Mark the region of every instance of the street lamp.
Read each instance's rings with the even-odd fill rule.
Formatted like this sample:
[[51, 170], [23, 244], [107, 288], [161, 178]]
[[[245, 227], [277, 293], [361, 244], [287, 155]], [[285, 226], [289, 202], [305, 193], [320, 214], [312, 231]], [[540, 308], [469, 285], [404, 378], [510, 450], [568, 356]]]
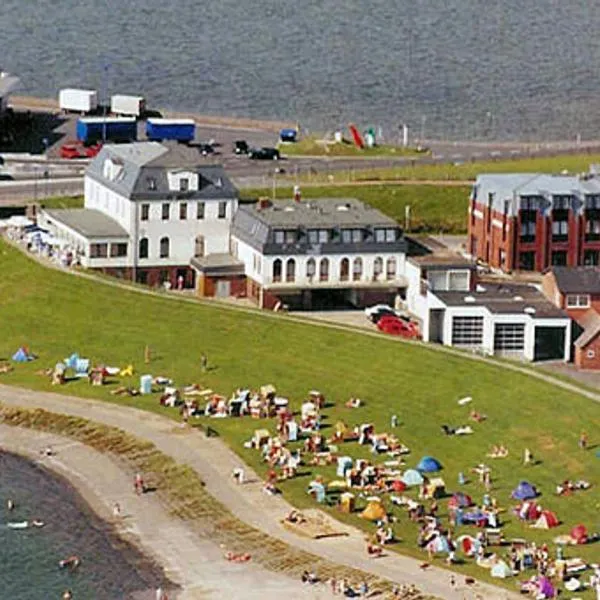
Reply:
[[104, 90], [103, 99], [104, 97], [103, 106], [103, 119], [102, 136], [103, 146], [106, 142], [106, 124], [107, 108], [107, 104], [109, 100], [108, 95], [108, 73], [110, 65], [109, 63], [105, 63], [103, 69], [104, 67]]

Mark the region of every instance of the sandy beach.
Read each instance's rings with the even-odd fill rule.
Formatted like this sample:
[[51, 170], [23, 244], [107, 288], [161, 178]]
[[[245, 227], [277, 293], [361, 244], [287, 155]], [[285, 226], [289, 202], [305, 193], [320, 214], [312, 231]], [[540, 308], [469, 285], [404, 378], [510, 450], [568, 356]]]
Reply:
[[[253, 563], [237, 564], [226, 561], [222, 556], [226, 550], [192, 533], [181, 520], [169, 515], [167, 510], [153, 494], [135, 495], [132, 484], [132, 476], [114, 460], [80, 443], [64, 437], [0, 424], [0, 448], [21, 455], [42, 465], [66, 478], [100, 518], [114, 525], [119, 535], [136, 546], [163, 567], [166, 575], [180, 590], [173, 595], [180, 600], [191, 600], [209, 598], [258, 598], [265, 599], [288, 598], [325, 599], [332, 597], [325, 585], [309, 586], [285, 576], [270, 572]], [[40, 456], [40, 450], [49, 446], [57, 453], [52, 457]], [[121, 516], [116, 518], [112, 515], [115, 502], [121, 506]], [[155, 594], [149, 592], [148, 599], [154, 600]]]

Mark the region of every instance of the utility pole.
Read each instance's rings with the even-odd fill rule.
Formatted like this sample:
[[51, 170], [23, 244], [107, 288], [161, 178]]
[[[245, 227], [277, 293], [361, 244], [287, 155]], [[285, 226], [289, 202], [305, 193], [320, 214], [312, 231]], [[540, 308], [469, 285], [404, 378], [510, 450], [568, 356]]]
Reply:
[[107, 104], [109, 100], [108, 95], [108, 72], [110, 65], [109, 63], [104, 63], [104, 91], [103, 98], [104, 96], [103, 107], [103, 119], [102, 138], [103, 146], [106, 142], [106, 126], [107, 108]]

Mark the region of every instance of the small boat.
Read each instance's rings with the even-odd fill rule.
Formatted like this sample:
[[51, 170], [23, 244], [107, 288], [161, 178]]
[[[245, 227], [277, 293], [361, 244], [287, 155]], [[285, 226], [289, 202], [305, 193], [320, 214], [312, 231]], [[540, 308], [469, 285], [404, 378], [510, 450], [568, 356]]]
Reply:
[[71, 568], [73, 569], [79, 566], [80, 562], [80, 561], [79, 557], [73, 555], [65, 559], [59, 561], [59, 567], [62, 568]]
[[25, 529], [29, 527], [29, 522], [27, 521], [23, 521], [21, 522], [9, 522], [6, 524], [7, 528], [12, 529]]

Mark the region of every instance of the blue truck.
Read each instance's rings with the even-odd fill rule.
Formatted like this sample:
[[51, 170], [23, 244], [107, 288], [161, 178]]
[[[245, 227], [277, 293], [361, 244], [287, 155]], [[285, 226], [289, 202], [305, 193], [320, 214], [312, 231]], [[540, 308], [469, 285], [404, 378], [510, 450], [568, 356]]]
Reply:
[[146, 135], [148, 139], [154, 141], [173, 140], [181, 142], [190, 142], [194, 140], [195, 136], [195, 121], [191, 119], [179, 119], [151, 118], [146, 121]]
[[87, 145], [89, 145], [104, 141], [113, 142], [131, 142], [137, 140], [137, 123], [135, 118], [93, 117], [78, 118], [76, 129], [77, 139]]

